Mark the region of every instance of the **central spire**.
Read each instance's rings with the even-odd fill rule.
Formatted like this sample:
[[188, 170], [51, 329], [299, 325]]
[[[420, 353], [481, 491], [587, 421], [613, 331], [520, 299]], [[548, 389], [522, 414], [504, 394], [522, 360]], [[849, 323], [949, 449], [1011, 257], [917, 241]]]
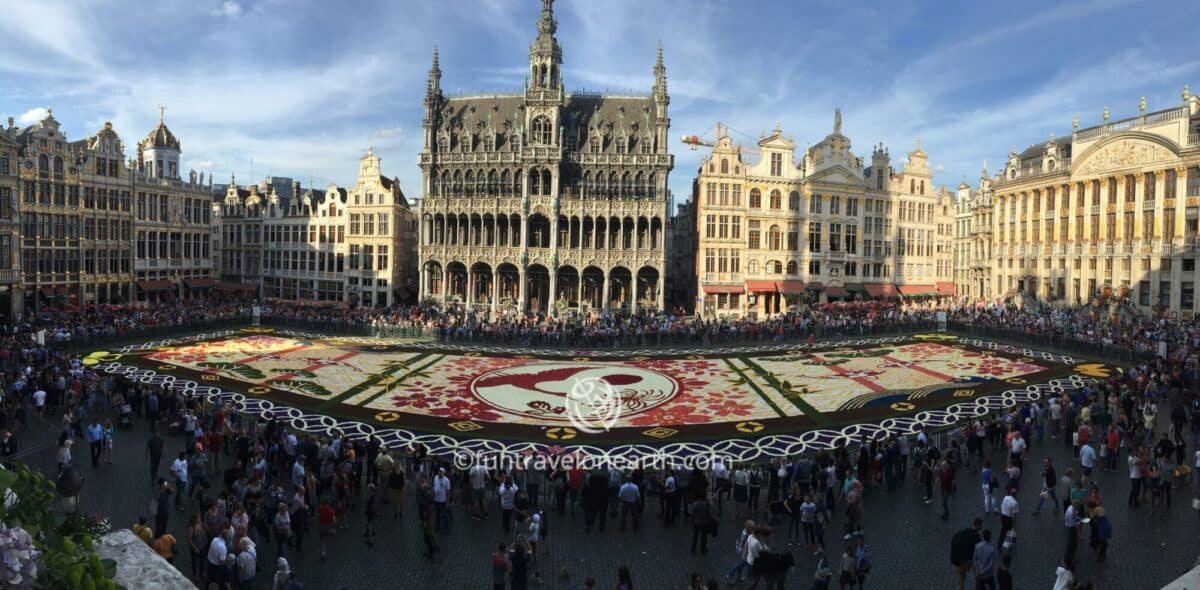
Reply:
[[537, 24], [539, 33], [543, 35], [547, 34], [552, 35], [556, 32], [557, 24], [553, 14], [553, 0], [542, 0], [543, 5], [538, 23]]

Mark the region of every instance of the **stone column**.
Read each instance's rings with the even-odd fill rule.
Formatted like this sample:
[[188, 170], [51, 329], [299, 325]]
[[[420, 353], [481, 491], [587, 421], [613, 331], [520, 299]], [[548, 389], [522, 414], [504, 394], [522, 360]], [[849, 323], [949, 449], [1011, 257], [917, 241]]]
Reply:
[[664, 304], [665, 278], [664, 273], [660, 272], [657, 279], [656, 294], [656, 304], [659, 311], [665, 311]]
[[474, 302], [474, 272], [472, 269], [468, 269], [467, 276], [467, 288], [465, 300], [468, 310]]
[[442, 266], [442, 289], [441, 298], [443, 306], [448, 305], [448, 289], [449, 275], [447, 266]]
[[517, 304], [517, 309], [519, 313], [524, 314], [527, 309], [526, 301], [527, 297], [526, 270], [523, 264], [519, 271], [519, 300]]
[[419, 274], [418, 304], [427, 295], [426, 291], [427, 287], [426, 280], [426, 276], [429, 270], [422, 265]]
[[500, 297], [500, 291], [499, 287], [500, 283], [500, 278], [497, 270], [493, 270], [493, 281], [492, 285], [493, 295], [491, 303], [491, 313], [494, 320], [497, 316], [498, 304]]
[[[552, 316], [557, 316], [556, 303], [558, 299], [557, 292], [557, 269], [552, 267], [549, 271], [547, 302], [547, 312]], [[557, 259], [556, 254], [551, 259]], [[554, 266], [558, 265], [550, 265]]]
[[601, 312], [603, 313], [609, 311], [609, 299], [610, 293], [609, 280], [609, 274], [607, 269], [605, 269], [602, 287], [602, 291]]

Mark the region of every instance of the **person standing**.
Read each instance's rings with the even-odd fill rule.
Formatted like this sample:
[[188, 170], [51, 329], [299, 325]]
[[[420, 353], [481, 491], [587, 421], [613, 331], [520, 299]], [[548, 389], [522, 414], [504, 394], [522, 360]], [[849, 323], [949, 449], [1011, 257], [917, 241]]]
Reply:
[[506, 544], [501, 542], [496, 551], [492, 553], [491, 557], [492, 569], [493, 590], [505, 590], [507, 584], [507, 580], [509, 569], [508, 553]]
[[104, 437], [104, 430], [98, 419], [93, 419], [92, 423], [88, 426], [86, 434], [90, 447], [91, 462], [94, 469], [98, 467], [102, 452], [102, 448]]
[[983, 460], [983, 466], [981, 470], [981, 477], [983, 496], [984, 510], [985, 514], [997, 512], [998, 508], [994, 494], [995, 490], [998, 486], [998, 479], [993, 471], [990, 457]]
[[938, 473], [939, 487], [941, 498], [942, 510], [941, 519], [948, 522], [949, 516], [949, 498], [954, 493], [956, 485], [955, 480], [955, 474], [948, 461], [942, 459]]
[[995, 572], [997, 557], [997, 551], [991, 540], [991, 530], [983, 530], [981, 541], [976, 544], [973, 554], [972, 561], [976, 584], [976, 590], [996, 590]]
[[1096, 506], [1092, 512], [1092, 523], [1095, 528], [1095, 535], [1093, 541], [1095, 549], [1097, 553], [1097, 561], [1103, 563], [1106, 559], [1108, 543], [1112, 535], [1112, 530], [1111, 523], [1106, 514], [1105, 509], [1101, 506]]
[[161, 534], [167, 531], [171, 504], [171, 496], [173, 493], [168, 483], [162, 478], [158, 478], [158, 488], [154, 493], [156, 494], [155, 509], [155, 530]]
[[691, 543], [691, 553], [695, 555], [698, 540], [701, 554], [707, 554], [708, 535], [715, 533], [716, 521], [712, 514], [711, 506], [706, 495], [697, 499], [691, 506], [691, 515], [693, 527], [693, 533]]
[[726, 581], [731, 584], [734, 583], [740, 583], [744, 580], [743, 575], [745, 571], [749, 566], [746, 560], [746, 547], [756, 528], [756, 524], [751, 520], [746, 520], [744, 527], [735, 543], [735, 552], [738, 556], [738, 560], [730, 569], [725, 576]]
[[596, 524], [602, 533], [605, 529], [607, 514], [606, 505], [607, 507], [608, 488], [607, 477], [604, 472], [597, 470], [589, 474], [581, 495], [581, 505], [583, 509], [585, 518], [585, 534], [589, 533]]
[[447, 530], [450, 524], [449, 502], [451, 494], [451, 484], [450, 480], [446, 474], [445, 468], [439, 468], [438, 472], [433, 481], [433, 497], [436, 519], [436, 530], [440, 532]]
[[961, 530], [954, 535], [951, 540], [951, 562], [955, 571], [955, 590], [964, 590], [965, 586], [966, 574], [972, 569], [975, 546], [980, 542], [983, 523], [982, 519], [976, 517], [970, 527]]
[[172, 464], [170, 470], [175, 482], [174, 504], [178, 511], [183, 511], [182, 498], [186, 493], [188, 484], [188, 464], [185, 452], [180, 452], [177, 458]]
[[1076, 554], [1080, 529], [1082, 525], [1079, 515], [1080, 507], [1078, 503], [1073, 501], [1068, 507], [1064, 517], [1064, 525], [1066, 529], [1067, 537], [1066, 547], [1064, 561], [1074, 563]]
[[621, 530], [625, 530], [628, 515], [632, 515], [633, 529], [637, 531], [640, 525], [640, 518], [638, 512], [638, 504], [640, 497], [640, 491], [635, 483], [626, 475], [623, 482], [618, 491], [618, 499], [621, 503], [621, 514], [619, 528]]
[[1142, 479], [1142, 470], [1143, 466], [1139, 454], [1136, 450], [1130, 449], [1127, 460], [1130, 483], [1130, 491], [1128, 499], [1128, 506], [1134, 508], [1139, 508], [1139, 499], [1141, 495]]
[[164, 441], [155, 428], [151, 428], [151, 436], [147, 442], [146, 450], [147, 456], [150, 462], [150, 478], [152, 483], [158, 480], [158, 471], [162, 456], [164, 447]]
[[518, 489], [517, 485], [513, 482], [511, 475], [506, 475], [504, 480], [497, 490], [501, 512], [501, 520], [502, 528], [505, 533], [511, 532], [516, 493]]
[[1003, 543], [1007, 536], [1008, 532], [1014, 528], [1015, 522], [1015, 517], [1019, 510], [1018, 502], [1016, 498], [1016, 490], [1010, 487], [1001, 502], [1001, 530], [998, 542]]

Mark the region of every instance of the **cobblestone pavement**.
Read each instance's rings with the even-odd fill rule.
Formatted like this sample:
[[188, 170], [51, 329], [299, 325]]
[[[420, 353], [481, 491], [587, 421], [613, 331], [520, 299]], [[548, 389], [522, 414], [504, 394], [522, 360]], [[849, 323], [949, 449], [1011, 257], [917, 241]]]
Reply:
[[[459, 589], [491, 587], [489, 554], [499, 542], [513, 539], [502, 533], [497, 513], [485, 521], [472, 520], [459, 511], [449, 533], [439, 536], [440, 556], [425, 561], [410, 488], [402, 520], [378, 519], [379, 541], [371, 548], [361, 542], [362, 515], [351, 516], [352, 529], [339, 532], [331, 542], [328, 561], [320, 562], [316, 535], [308, 534], [302, 554], [288, 548], [287, 555], [308, 589], [370, 588], [438, 588]], [[618, 566], [628, 565], [639, 588], [685, 588], [690, 572], [717, 578], [734, 563], [734, 540], [740, 526], [726, 505], [718, 539], [712, 540], [708, 555], [689, 554], [690, 527], [664, 529], [655, 518], [657, 500], [650, 498], [642, 530], [619, 532], [613, 524], [603, 533], [582, 534], [582, 516], [548, 514], [548, 551], [540, 556], [537, 568], [545, 577], [542, 589], [580, 588], [586, 576], [596, 576], [602, 589], [615, 586]], [[892, 492], [868, 490], [865, 507], [865, 528], [874, 566], [867, 583], [868, 588], [936, 589], [953, 587], [949, 556], [949, 537], [981, 512], [978, 470], [965, 469], [959, 479], [959, 493], [952, 498], [950, 522], [939, 520], [940, 504], [923, 504], [911, 470], [909, 481]], [[1197, 555], [1198, 518], [1190, 506], [1191, 486], [1176, 491], [1171, 509], [1152, 516], [1146, 507], [1132, 511], [1125, 507], [1129, 486], [1123, 466], [1118, 472], [1097, 474], [1114, 532], [1108, 562], [1099, 565], [1082, 535], [1078, 557], [1078, 579], [1096, 581], [1099, 588], [1158, 588], [1190, 568]], [[144, 423], [137, 421], [133, 431], [118, 431], [114, 464], [91, 468], [86, 445], [76, 445], [75, 463], [86, 478], [82, 499], [83, 510], [109, 515], [116, 527], [129, 527], [148, 506], [150, 489], [144, 447], [148, 435]], [[1017, 588], [1050, 588], [1067, 537], [1059, 513], [1048, 510], [1032, 515], [1037, 499], [1037, 467], [1046, 455], [1052, 456], [1061, 473], [1070, 452], [1061, 440], [1033, 444], [1016, 524], [1019, 537], [1013, 565]], [[26, 461], [52, 475], [57, 421], [42, 424], [35, 418], [32, 431], [19, 435]], [[789, 573], [787, 587], [808, 589], [811, 584], [815, 558], [802, 550], [796, 550], [797, 567]], [[267, 588], [274, 569], [275, 544], [259, 543], [259, 588]], [[186, 513], [174, 512], [169, 527], [181, 542], [177, 565], [188, 574], [185, 540]], [[168, 438], [168, 454], [182, 449], [181, 438]], [[841, 549], [830, 533], [826, 551], [835, 556]], [[991, 516], [985, 526], [998, 533], [999, 517]], [[830, 531], [841, 531], [842, 516], [838, 514]], [[774, 535], [776, 547], [784, 541], [785, 528]]]

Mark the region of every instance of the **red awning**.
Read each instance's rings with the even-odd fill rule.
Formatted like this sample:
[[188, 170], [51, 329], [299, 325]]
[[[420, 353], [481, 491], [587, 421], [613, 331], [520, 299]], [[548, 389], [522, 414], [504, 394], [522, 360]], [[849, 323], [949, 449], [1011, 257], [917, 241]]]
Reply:
[[786, 280], [782, 281], [777, 281], [777, 287], [779, 292], [791, 294], [802, 294], [805, 290], [805, 285], [803, 281], [799, 280]]
[[174, 285], [173, 281], [162, 279], [157, 280], [150, 280], [138, 281], [137, 284], [140, 290], [148, 292], [155, 291], [160, 291], [172, 289]]
[[950, 282], [939, 282], [936, 284], [939, 294], [944, 295], [955, 295], [956, 289], [954, 283]]
[[190, 279], [184, 279], [184, 282], [188, 288], [198, 289], [199, 288], [207, 288], [215, 286], [218, 282], [214, 279], [210, 278], [192, 278]]
[[924, 295], [934, 293], [936, 293], [936, 289], [934, 285], [929, 285], [926, 284], [922, 285], [898, 285], [901, 294], [909, 296]]
[[896, 293], [895, 285], [891, 284], [868, 283], [864, 285], [865, 290], [873, 297], [887, 297], [894, 296]]
[[253, 284], [221, 281], [215, 286], [218, 290], [234, 292], [239, 291], [257, 291], [257, 285]]
[[777, 292], [777, 285], [775, 281], [763, 280], [748, 280], [746, 283], [746, 290], [752, 293], [768, 293]]
[[828, 297], [839, 297], [846, 296], [848, 292], [845, 288], [841, 287], [834, 286], [830, 286], [825, 288], [825, 292]]
[[704, 285], [703, 288], [704, 292], [708, 294], [731, 293], [744, 293], [744, 287], [741, 285]]

